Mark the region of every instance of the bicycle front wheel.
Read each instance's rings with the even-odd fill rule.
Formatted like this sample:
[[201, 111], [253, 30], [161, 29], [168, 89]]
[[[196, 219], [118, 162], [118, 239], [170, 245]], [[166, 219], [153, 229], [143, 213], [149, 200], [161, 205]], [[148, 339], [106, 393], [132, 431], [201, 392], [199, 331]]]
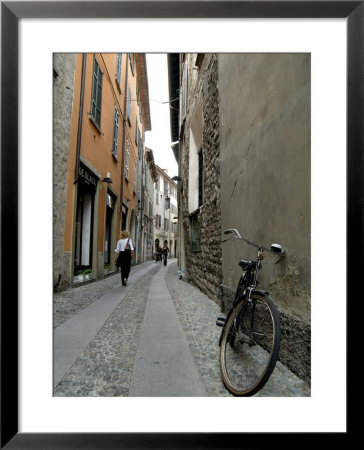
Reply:
[[235, 396], [251, 396], [258, 392], [265, 384], [269, 378], [275, 366], [278, 357], [280, 345], [280, 322], [278, 313], [273, 303], [269, 297], [258, 294], [252, 294], [250, 301], [244, 299], [236, 306], [227, 318], [221, 339], [220, 354], [220, 368], [223, 382], [227, 389]]

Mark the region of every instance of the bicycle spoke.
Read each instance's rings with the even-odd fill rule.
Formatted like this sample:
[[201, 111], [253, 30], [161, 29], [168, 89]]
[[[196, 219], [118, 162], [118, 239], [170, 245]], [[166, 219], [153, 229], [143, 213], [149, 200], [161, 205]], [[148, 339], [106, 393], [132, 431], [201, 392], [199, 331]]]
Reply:
[[245, 305], [243, 310], [242, 304], [236, 308], [226, 325], [227, 329], [223, 336], [221, 347], [221, 354], [220, 361], [224, 383], [230, 391], [237, 395], [250, 395], [262, 387], [265, 383], [273, 369], [277, 355], [277, 343], [275, 337], [275, 333], [277, 325], [277, 317], [276, 313], [272, 312], [272, 305], [263, 297], [256, 296], [252, 303]]

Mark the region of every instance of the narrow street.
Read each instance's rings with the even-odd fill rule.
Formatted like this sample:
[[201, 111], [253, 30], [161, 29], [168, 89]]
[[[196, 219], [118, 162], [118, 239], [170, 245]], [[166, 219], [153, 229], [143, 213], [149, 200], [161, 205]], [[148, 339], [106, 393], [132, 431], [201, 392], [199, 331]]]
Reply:
[[[164, 397], [213, 396], [218, 397], [230, 395], [221, 382], [219, 366], [219, 350], [218, 341], [221, 329], [214, 324], [220, 311], [218, 306], [190, 284], [178, 278], [176, 260], [169, 260], [167, 267], [153, 261], [132, 267], [128, 285], [122, 286], [119, 274], [54, 295], [54, 396], [125, 396]], [[255, 396], [310, 396], [310, 391], [306, 384], [278, 362], [268, 384]]]

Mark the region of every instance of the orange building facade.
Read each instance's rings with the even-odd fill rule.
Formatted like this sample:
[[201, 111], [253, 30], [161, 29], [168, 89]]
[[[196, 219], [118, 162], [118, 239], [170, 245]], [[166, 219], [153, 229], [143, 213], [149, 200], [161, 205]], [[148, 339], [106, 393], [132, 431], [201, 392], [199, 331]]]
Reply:
[[71, 286], [75, 283], [80, 272], [92, 272], [91, 278], [102, 279], [107, 272], [114, 269], [114, 251], [121, 229], [128, 229], [134, 242], [136, 242], [138, 193], [138, 155], [144, 154], [144, 132], [151, 130], [145, 54], [125, 54], [97, 53], [76, 55], [73, 104], [68, 162], [64, 240], [64, 269], [63, 278], [66, 285]]

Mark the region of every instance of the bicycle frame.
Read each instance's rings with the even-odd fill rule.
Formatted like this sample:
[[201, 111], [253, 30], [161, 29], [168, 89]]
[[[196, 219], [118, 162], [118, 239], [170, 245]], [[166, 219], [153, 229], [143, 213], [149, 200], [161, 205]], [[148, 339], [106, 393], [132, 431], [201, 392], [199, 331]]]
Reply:
[[[284, 249], [278, 244], [272, 244], [270, 250], [260, 245], [243, 238], [236, 229], [228, 229], [223, 233], [232, 235], [222, 241], [225, 242], [232, 237], [243, 240], [250, 245], [257, 247], [257, 256], [255, 260], [251, 261], [247, 261], [241, 260], [239, 263], [243, 269], [244, 272], [240, 278], [234, 299], [233, 306], [227, 316], [223, 323], [221, 322], [222, 318], [218, 319], [217, 325], [222, 326], [219, 342], [220, 347], [222, 337], [228, 317], [232, 314], [236, 305], [242, 301], [250, 301], [252, 294], [256, 294], [268, 297], [269, 293], [268, 291], [258, 290], [256, 288], [259, 283], [259, 272], [262, 267], [261, 261], [264, 259], [264, 250], [274, 253], [279, 253], [283, 258], [285, 254]], [[243, 267], [245, 263], [247, 267]]]

